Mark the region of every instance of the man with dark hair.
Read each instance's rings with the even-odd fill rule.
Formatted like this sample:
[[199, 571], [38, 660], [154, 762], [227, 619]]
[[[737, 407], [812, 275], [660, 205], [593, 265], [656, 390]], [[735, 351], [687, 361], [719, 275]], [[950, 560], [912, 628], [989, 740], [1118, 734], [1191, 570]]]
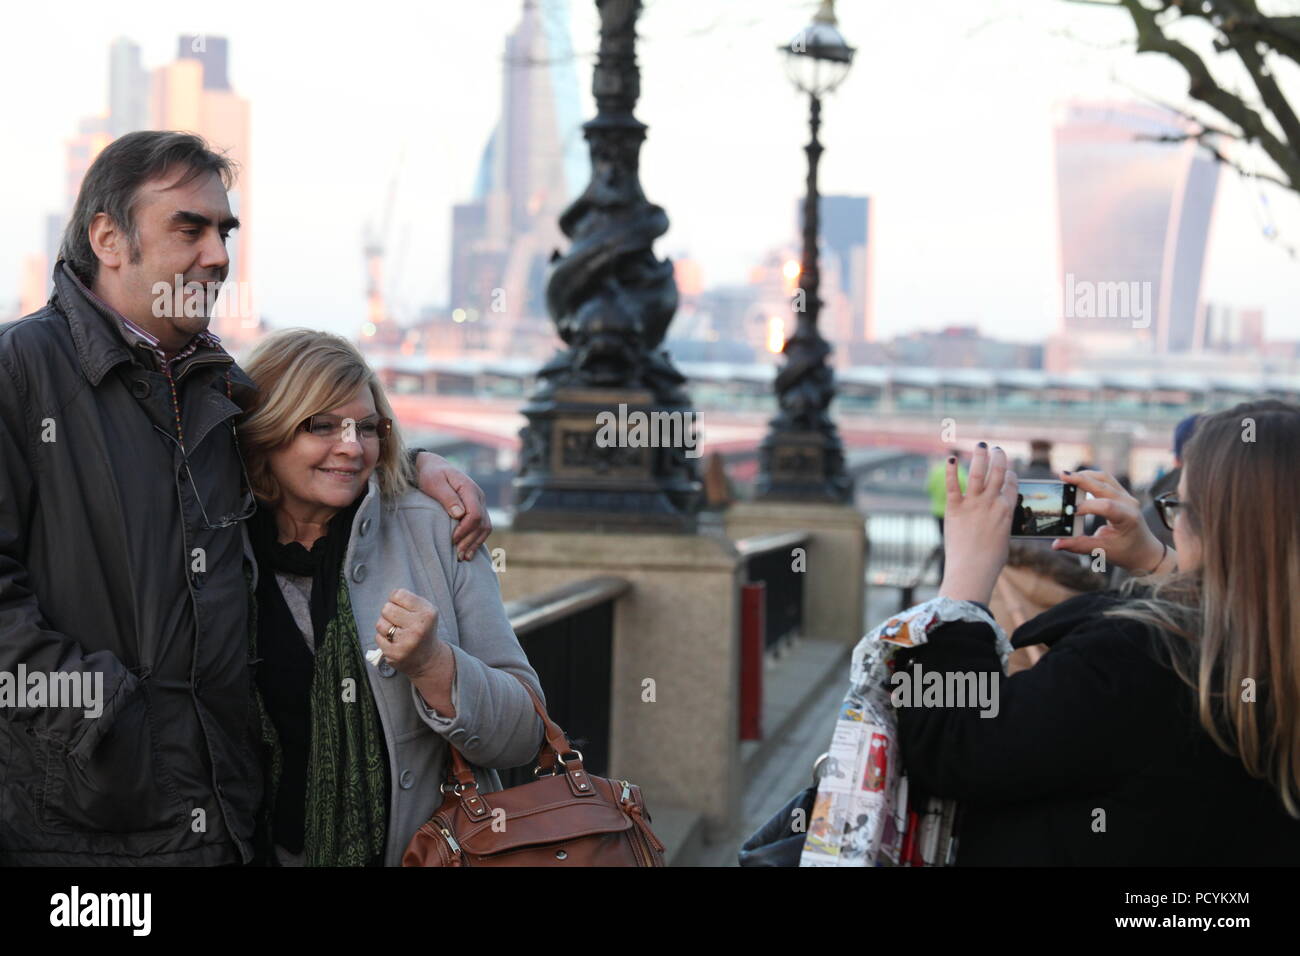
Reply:
[[[0, 329], [0, 767], [0, 864], [91, 865], [211, 865], [249, 862], [263, 779], [250, 696], [249, 599], [256, 572], [242, 522], [256, 507], [238, 453], [235, 421], [253, 400], [253, 384], [207, 329], [215, 290], [228, 275], [227, 237], [239, 224], [226, 199], [234, 168], [196, 135], [145, 130], [121, 137], [101, 152], [84, 179], [54, 273], [54, 292], [46, 308]], [[480, 489], [436, 456], [421, 455], [421, 487], [462, 520], [455, 537], [460, 554], [473, 554], [490, 530]], [[201, 308], [175, 306], [198, 294]], [[82, 694], [54, 694], [56, 686]]]

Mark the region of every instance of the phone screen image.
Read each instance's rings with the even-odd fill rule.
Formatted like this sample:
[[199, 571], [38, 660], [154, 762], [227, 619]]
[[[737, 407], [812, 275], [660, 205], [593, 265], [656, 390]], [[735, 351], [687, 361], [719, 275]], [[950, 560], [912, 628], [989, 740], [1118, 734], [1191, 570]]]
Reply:
[[1017, 502], [1012, 518], [1011, 537], [1038, 537], [1051, 538], [1074, 535], [1076, 486], [1056, 480], [1025, 479], [1018, 482]]

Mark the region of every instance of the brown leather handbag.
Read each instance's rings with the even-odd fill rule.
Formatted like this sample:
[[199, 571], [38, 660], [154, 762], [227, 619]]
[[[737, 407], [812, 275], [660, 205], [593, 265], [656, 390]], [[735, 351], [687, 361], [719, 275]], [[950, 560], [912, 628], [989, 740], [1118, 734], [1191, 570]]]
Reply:
[[564, 732], [551, 720], [532, 689], [524, 684], [545, 727], [546, 741], [539, 752], [534, 782], [488, 794], [480, 793], [471, 768], [457, 748], [451, 745], [447, 779], [441, 788], [445, 798], [431, 819], [417, 831], [403, 855], [402, 866], [600, 866], [664, 867], [664, 847], [649, 827], [650, 819], [638, 786], [591, 775], [584, 770], [581, 753], [574, 750]]

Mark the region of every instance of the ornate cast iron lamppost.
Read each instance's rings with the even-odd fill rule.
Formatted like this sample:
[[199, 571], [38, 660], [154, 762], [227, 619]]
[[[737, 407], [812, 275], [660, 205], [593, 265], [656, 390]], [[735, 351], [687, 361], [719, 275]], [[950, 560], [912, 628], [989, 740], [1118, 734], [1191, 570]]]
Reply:
[[[555, 253], [547, 290], [547, 308], [566, 347], [538, 371], [539, 387], [522, 411], [529, 423], [521, 430], [522, 449], [515, 485], [517, 529], [694, 531], [699, 487], [695, 465], [695, 418], [681, 376], [661, 346], [678, 302], [671, 261], [656, 259], [651, 244], [669, 228], [666, 213], [646, 200], [638, 176], [639, 152], [647, 127], [632, 115], [639, 93], [639, 73], [635, 58], [635, 26], [642, 0], [596, 0], [601, 22], [599, 54], [592, 84], [598, 115], [583, 126], [591, 154], [592, 178], [585, 192], [561, 215], [560, 227], [572, 242], [567, 254]], [[617, 441], [610, 443], [610, 428], [601, 429], [601, 413], [618, 418]], [[636, 431], [636, 421], [652, 423]]]
[[780, 410], [769, 424], [769, 431], [760, 449], [760, 474], [755, 494], [758, 499], [848, 501], [852, 487], [845, 471], [843, 448], [827, 409], [834, 396], [833, 372], [826, 360], [832, 349], [816, 328], [820, 306], [818, 252], [819, 218], [818, 165], [822, 147], [818, 139], [821, 99], [835, 89], [847, 75], [855, 50], [846, 43], [837, 27], [833, 0], [824, 0], [813, 21], [780, 50], [785, 54], [787, 72], [795, 86], [811, 98], [811, 138], [805, 149], [808, 157], [807, 192], [804, 207], [802, 265], [794, 307], [797, 317], [795, 333], [784, 343], [785, 362], [774, 383]]

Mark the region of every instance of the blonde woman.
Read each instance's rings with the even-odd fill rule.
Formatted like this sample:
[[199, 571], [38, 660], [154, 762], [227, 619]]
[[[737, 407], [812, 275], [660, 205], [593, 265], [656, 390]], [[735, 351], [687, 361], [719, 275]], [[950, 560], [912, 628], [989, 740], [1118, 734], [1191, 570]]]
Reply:
[[[1078, 509], [1108, 519], [1096, 535], [1056, 540], [1053, 547], [1086, 555], [1103, 548], [1108, 562], [1145, 577], [1116, 592], [1075, 597], [1020, 626], [1012, 643], [1052, 646], [1033, 667], [998, 682], [999, 706], [991, 718], [970, 707], [899, 708], [899, 741], [912, 786], [928, 794], [962, 800], [958, 864], [1293, 865], [1300, 857], [1300, 514], [1293, 501], [1300, 461], [1300, 407], [1265, 400], [1206, 417], [1187, 446], [1179, 489], [1159, 502], [1176, 547], [1158, 542], [1140, 515], [1140, 505], [1113, 477], [1095, 471], [1061, 476], [1094, 496]], [[1017, 482], [1000, 448], [975, 452], [966, 494], [958, 488], [955, 463], [949, 461], [945, 536], [949, 559], [940, 595], [986, 605], [1006, 556]], [[928, 643], [903, 655], [899, 665], [954, 676], [1000, 671], [991, 630], [984, 624], [957, 622], [935, 628]]]
[[[483, 545], [469, 561], [458, 561], [452, 542], [454, 523], [443, 509], [411, 486], [413, 477], [393, 413], [376, 376], [350, 342], [326, 333], [295, 329], [274, 333], [258, 345], [245, 365], [261, 396], [240, 431], [258, 509], [248, 525], [261, 576], [256, 587], [255, 670], [270, 769], [264, 833], [265, 852], [281, 865], [398, 865], [407, 842], [439, 804], [450, 741], [478, 768], [516, 767], [534, 757], [543, 729], [521, 680], [542, 691], [505, 615], [495, 574]], [[484, 769], [479, 784], [486, 790], [500, 789], [495, 773]]]

